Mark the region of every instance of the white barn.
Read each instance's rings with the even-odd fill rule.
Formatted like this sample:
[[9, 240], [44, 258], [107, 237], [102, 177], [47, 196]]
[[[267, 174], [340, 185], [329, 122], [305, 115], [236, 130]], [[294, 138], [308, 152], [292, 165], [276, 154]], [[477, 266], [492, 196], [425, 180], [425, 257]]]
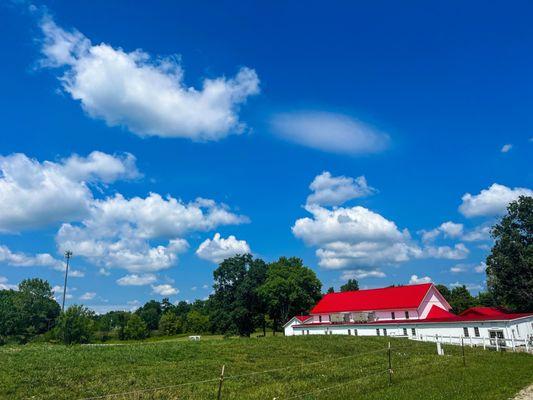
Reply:
[[463, 339], [467, 344], [497, 347], [524, 347], [529, 350], [533, 336], [533, 313], [508, 313], [501, 309], [488, 307], [474, 307], [458, 315], [451, 313], [451, 307], [432, 283], [344, 292], [326, 294], [310, 312], [308, 316], [294, 316], [284, 326], [286, 336], [301, 335], [331, 335], [335, 334], [361, 336], [399, 336], [422, 340], [435, 340], [459, 344]]

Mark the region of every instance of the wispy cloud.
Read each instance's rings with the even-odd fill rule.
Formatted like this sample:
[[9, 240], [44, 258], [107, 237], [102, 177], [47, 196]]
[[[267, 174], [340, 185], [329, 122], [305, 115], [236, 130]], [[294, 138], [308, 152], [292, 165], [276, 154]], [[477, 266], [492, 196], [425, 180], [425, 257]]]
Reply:
[[346, 115], [322, 112], [303, 111], [299, 112], [277, 114], [272, 119], [271, 123], [274, 134], [292, 142], [309, 147], [329, 152], [356, 155], [382, 152], [389, 146], [389, 135], [380, 132], [368, 125]]

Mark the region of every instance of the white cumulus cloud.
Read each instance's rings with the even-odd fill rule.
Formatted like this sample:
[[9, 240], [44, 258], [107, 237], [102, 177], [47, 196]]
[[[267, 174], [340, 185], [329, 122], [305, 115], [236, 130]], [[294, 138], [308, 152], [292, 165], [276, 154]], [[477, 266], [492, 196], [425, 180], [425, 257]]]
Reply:
[[[182, 236], [191, 232], [211, 230], [221, 225], [240, 224], [248, 221], [246, 217], [234, 214], [223, 204], [218, 204], [212, 200], [200, 198], [192, 202], [185, 203], [170, 196], [163, 198], [158, 194], [152, 193], [145, 198], [135, 197], [128, 200], [119, 194], [109, 198], [94, 201], [90, 209], [89, 216], [77, 224], [63, 224], [55, 238], [61, 250], [71, 249], [75, 253], [88, 259], [93, 263], [105, 268], [122, 268], [132, 273], [153, 272], [172, 267], [178, 260], [178, 255], [188, 249], [188, 243]], [[151, 244], [157, 240], [160, 244]]]
[[371, 277], [376, 278], [382, 278], [387, 277], [385, 273], [379, 270], [369, 270], [357, 269], [355, 270], [348, 270], [343, 272], [341, 276], [341, 280], [347, 281], [351, 279], [362, 279]]
[[468, 242], [483, 241], [487, 241], [491, 239], [491, 227], [487, 225], [481, 225], [469, 231], [464, 233], [461, 240]]
[[82, 300], [91, 300], [95, 298], [96, 294], [95, 292], [86, 292], [80, 296], [79, 299]]
[[123, 286], [142, 286], [151, 284], [156, 282], [157, 278], [155, 274], [146, 273], [148, 274], [129, 274], [124, 276], [120, 278], [116, 281], [118, 285]]
[[48, 15], [41, 20], [41, 27], [44, 37], [42, 44], [43, 67], [60, 68], [64, 72], [60, 79], [64, 91], [79, 102], [89, 116], [103, 120], [110, 126], [123, 126], [135, 134], [142, 136], [181, 137], [199, 141], [218, 140], [230, 134], [241, 133], [245, 127], [238, 117], [239, 107], [251, 96], [259, 93], [259, 78], [254, 70], [243, 66], [233, 78], [221, 77], [203, 80], [201, 89], [187, 86], [184, 81], [184, 72], [177, 56], [163, 58], [153, 57], [139, 49], [129, 52], [105, 43], [95, 44], [78, 31], [67, 31], [58, 26]]
[[0, 290], [17, 290], [18, 288], [18, 286], [13, 284], [8, 283], [8, 279], [6, 277], [2, 276], [0, 276]]
[[87, 213], [93, 196], [88, 184], [110, 183], [120, 179], [136, 178], [139, 174], [135, 166], [135, 159], [131, 154], [115, 155], [94, 151], [86, 157], [75, 155], [57, 162], [46, 161], [42, 162], [30, 158], [23, 154], [14, 154], [0, 157], [0, 231], [9, 232], [17, 232], [24, 229], [37, 228], [59, 222], [70, 221], [81, 217]]
[[175, 295], [179, 293], [179, 290], [173, 287], [172, 285], [168, 284], [162, 284], [160, 285], [154, 285], [153, 284], [152, 289], [154, 293], [163, 296], [170, 296]]
[[388, 135], [384, 134], [361, 122], [345, 115], [332, 113], [303, 111], [275, 115], [272, 120], [272, 128], [276, 134], [290, 141], [306, 146], [329, 152], [355, 155], [360, 154], [377, 153], [387, 148], [389, 141]]
[[429, 231], [421, 231], [422, 235], [422, 240], [425, 242], [429, 242], [433, 240], [442, 234], [446, 237], [455, 238], [461, 236], [464, 228], [463, 224], [451, 222], [452, 221], [448, 221], [443, 223], [438, 227]]
[[533, 196], [533, 190], [519, 187], [511, 188], [495, 183], [487, 189], [482, 190], [479, 194], [475, 195], [468, 193], [462, 196], [462, 203], [459, 207], [459, 211], [466, 217], [488, 216], [495, 216], [504, 214], [509, 203], [515, 200], [520, 196]]
[[428, 276], [419, 277], [416, 275], [412, 275], [410, 278], [409, 283], [410, 285], [417, 284], [428, 283], [432, 282], [432, 279]]
[[200, 258], [208, 260], [218, 264], [227, 258], [229, 258], [237, 254], [243, 254], [252, 253], [248, 244], [245, 240], [238, 240], [235, 236], [231, 235], [227, 238], [222, 238], [220, 234], [216, 233], [212, 239], [207, 239], [201, 243], [196, 251], [196, 253]]
[[400, 231], [395, 223], [372, 211], [360, 206], [348, 208], [341, 207], [333, 209], [307, 205], [306, 210], [312, 214], [312, 218], [306, 217], [297, 220], [292, 228], [293, 234], [309, 245], [318, 246], [316, 253], [320, 266], [331, 269], [344, 269], [352, 266], [374, 268], [381, 265], [406, 261], [421, 254], [421, 250], [410, 241], [410, 236], [407, 230]]
[[424, 247], [423, 251], [423, 255], [430, 258], [449, 259], [458, 260], [467, 258], [470, 252], [466, 246], [462, 243], [457, 243], [453, 247], [447, 246], [430, 246]]
[[326, 171], [321, 174], [316, 176], [309, 187], [312, 192], [307, 199], [307, 204], [321, 205], [326, 206], [336, 206], [352, 199], [368, 196], [375, 193], [375, 189], [369, 186], [364, 176], [360, 176], [356, 178], [341, 176], [332, 176], [330, 172]]
[[50, 267], [60, 270], [64, 269], [64, 263], [47, 253], [42, 253], [34, 255], [29, 255], [19, 252], [14, 252], [5, 245], [0, 245], [0, 263], [4, 263], [11, 266], [22, 267], [41, 267], [39, 266]]
[[[415, 259], [431, 258], [448, 259], [465, 259], [469, 254], [469, 249], [462, 243], [458, 243], [453, 246], [433, 246], [426, 243], [422, 246], [412, 239], [407, 229], [400, 230], [396, 223], [371, 210], [361, 206], [347, 207], [336, 206], [328, 208], [308, 201], [305, 208], [312, 216], [297, 219], [292, 227], [293, 234], [304, 241], [307, 245], [316, 247], [316, 255], [320, 266], [329, 269], [342, 269], [360, 277], [380, 277], [385, 275], [379, 268], [388, 265], [393, 265]], [[431, 240], [440, 234], [452, 238], [460, 237], [463, 233], [463, 225], [451, 222], [445, 222], [433, 231]], [[426, 237], [425, 243], [430, 239]]]
[[483, 273], [485, 272], [487, 267], [486, 263], [482, 261], [481, 263], [474, 267], [475, 272], [479, 273]]

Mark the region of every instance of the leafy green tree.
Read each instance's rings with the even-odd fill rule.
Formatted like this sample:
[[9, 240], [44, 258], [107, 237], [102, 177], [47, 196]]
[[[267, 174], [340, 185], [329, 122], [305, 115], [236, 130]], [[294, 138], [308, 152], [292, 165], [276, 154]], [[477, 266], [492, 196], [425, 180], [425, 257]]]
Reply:
[[439, 284], [435, 285], [436, 288], [448, 302], [449, 304], [451, 300], [451, 292], [448, 287], [442, 284]]
[[257, 290], [265, 276], [266, 264], [261, 259], [255, 259], [249, 254], [233, 256], [224, 260], [214, 272], [214, 293], [210, 298], [209, 305], [212, 330], [227, 334], [238, 334], [242, 336], [248, 336], [256, 330], [257, 316], [262, 306]]
[[359, 290], [359, 285], [357, 280], [355, 279], [349, 279], [345, 284], [340, 287], [340, 291], [342, 292], [351, 291], [355, 291]]
[[21, 316], [18, 298], [19, 296], [18, 292], [11, 290], [0, 290], [0, 344], [6, 342], [10, 337], [14, 337], [23, 333], [24, 331], [25, 323], [22, 316]]
[[448, 301], [452, 307], [452, 311], [457, 314], [459, 314], [467, 309], [476, 305], [477, 304], [476, 299], [472, 296], [464, 284], [453, 288], [450, 293], [450, 298]]
[[125, 340], [125, 328], [131, 313], [126, 311], [110, 311], [105, 315], [110, 319], [111, 323], [111, 329], [116, 331], [118, 336], [119, 340]]
[[93, 312], [81, 305], [71, 305], [64, 313], [60, 315], [57, 332], [58, 332], [58, 336], [65, 344], [88, 343], [92, 340], [95, 331], [94, 316], [94, 312]]
[[197, 310], [191, 310], [187, 315], [186, 323], [187, 331], [193, 333], [203, 333], [209, 331], [209, 316], [202, 313]]
[[148, 337], [149, 331], [146, 323], [140, 316], [136, 314], [132, 314], [129, 318], [126, 325], [124, 332], [125, 338], [128, 339], [139, 340]]
[[0, 290], [0, 337], [12, 337], [21, 342], [26, 342], [34, 336], [44, 333], [51, 329], [55, 324], [60, 312], [59, 304], [55, 300], [49, 283], [41, 279], [26, 279], [19, 284], [18, 291], [10, 290]]
[[514, 311], [525, 312], [533, 311], [533, 197], [525, 196], [520, 196], [517, 201], [511, 202], [507, 209], [507, 214], [492, 229], [492, 236], [495, 241], [491, 253], [487, 258], [487, 282], [489, 291], [497, 302]]
[[272, 318], [274, 331], [278, 330], [280, 325], [286, 321], [292, 316], [306, 312], [322, 297], [321, 290], [321, 283], [311, 269], [305, 266], [300, 258], [292, 257], [291, 258], [281, 257], [278, 261], [271, 263], [268, 268], [265, 282], [259, 289], [259, 293], [264, 301], [270, 317]]
[[146, 324], [149, 330], [155, 330], [158, 328], [159, 322], [162, 312], [162, 308], [160, 302], [153, 300], [151, 300], [135, 311], [134, 313], [141, 317]]
[[96, 328], [100, 337], [100, 340], [105, 341], [109, 339], [111, 330], [113, 329], [111, 316], [108, 314], [103, 314], [105, 315], [98, 316], [96, 320]]
[[166, 311], [161, 317], [159, 323], [159, 330], [162, 334], [169, 335], [173, 335], [181, 332], [181, 322], [177, 315], [170, 311]]
[[498, 307], [499, 305], [497, 301], [494, 297], [492, 293], [488, 291], [484, 291], [486, 292], [479, 292], [477, 297], [476, 300], [477, 304], [480, 305], [488, 307]]
[[328, 288], [326, 293], [329, 294], [334, 293], [335, 291], [334, 287], [330, 287]]
[[60, 312], [59, 304], [55, 301], [51, 287], [47, 281], [37, 278], [23, 280], [19, 285], [18, 284], [21, 304], [21, 312], [24, 317], [25, 322], [28, 324], [30, 329], [36, 334], [40, 334], [45, 332], [52, 328]]
[[161, 315], [167, 312], [173, 312], [175, 308], [175, 306], [170, 302], [169, 298], [163, 298], [161, 302]]

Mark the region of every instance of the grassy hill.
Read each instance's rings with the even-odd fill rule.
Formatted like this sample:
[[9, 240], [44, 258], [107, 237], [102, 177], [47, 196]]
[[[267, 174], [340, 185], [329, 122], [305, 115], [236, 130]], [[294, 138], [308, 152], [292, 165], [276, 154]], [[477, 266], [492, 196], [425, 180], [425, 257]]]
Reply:
[[[247, 339], [206, 338], [199, 342], [190, 342], [185, 339], [106, 346], [66, 346], [37, 344], [33, 345], [0, 347], [0, 399], [83, 399], [87, 398], [176, 400], [180, 399], [216, 399], [219, 372], [224, 363], [226, 370], [221, 399], [355, 399], [486, 399], [507, 399], [529, 384], [533, 384], [533, 356], [519, 353], [502, 353], [466, 348], [466, 367], [463, 363], [460, 346], [445, 346], [446, 356], [436, 356], [435, 344], [414, 342], [405, 339], [309, 336], [299, 337], [274, 337]], [[389, 386], [387, 346], [390, 339], [392, 346], [392, 385]]]

